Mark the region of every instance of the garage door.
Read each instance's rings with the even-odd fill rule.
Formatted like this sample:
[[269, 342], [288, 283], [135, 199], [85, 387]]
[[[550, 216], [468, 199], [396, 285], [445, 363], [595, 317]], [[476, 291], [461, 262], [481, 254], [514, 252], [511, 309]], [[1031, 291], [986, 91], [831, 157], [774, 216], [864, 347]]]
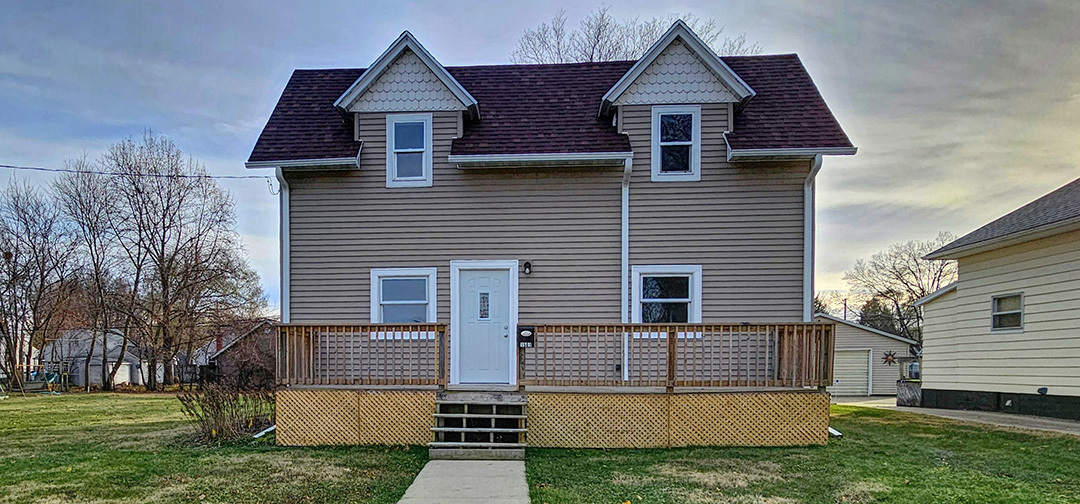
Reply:
[[826, 388], [831, 394], [839, 396], [862, 396], [869, 395], [868, 389], [869, 377], [869, 350], [836, 350], [834, 361], [834, 379], [833, 386]]

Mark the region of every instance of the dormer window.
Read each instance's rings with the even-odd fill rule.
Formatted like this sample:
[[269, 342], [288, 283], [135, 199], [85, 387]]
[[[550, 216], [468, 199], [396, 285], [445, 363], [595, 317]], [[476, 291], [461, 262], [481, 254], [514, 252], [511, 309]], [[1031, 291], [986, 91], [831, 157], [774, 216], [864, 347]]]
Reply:
[[406, 187], [431, 187], [433, 179], [432, 174], [433, 157], [432, 152], [432, 114], [391, 114], [386, 117], [387, 159], [387, 188]]
[[674, 106], [653, 106], [652, 111], [652, 146], [651, 167], [653, 181], [700, 181], [701, 135], [701, 107], [697, 105], [676, 105]]

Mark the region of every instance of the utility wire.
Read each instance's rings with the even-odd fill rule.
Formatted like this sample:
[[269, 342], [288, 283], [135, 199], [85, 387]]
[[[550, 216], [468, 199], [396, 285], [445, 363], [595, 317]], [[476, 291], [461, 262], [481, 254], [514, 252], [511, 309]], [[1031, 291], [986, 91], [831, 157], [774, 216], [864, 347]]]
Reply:
[[[5, 169], [28, 171], [50, 172], [59, 173], [77, 173], [118, 176], [131, 176], [133, 174], [116, 172], [59, 168], [51, 168], [0, 164], [0, 168]], [[181, 178], [201, 179], [205, 178], [212, 179], [258, 179], [271, 180], [272, 177], [260, 175], [218, 175], [168, 174], [146, 173], [133, 175], [138, 177]]]

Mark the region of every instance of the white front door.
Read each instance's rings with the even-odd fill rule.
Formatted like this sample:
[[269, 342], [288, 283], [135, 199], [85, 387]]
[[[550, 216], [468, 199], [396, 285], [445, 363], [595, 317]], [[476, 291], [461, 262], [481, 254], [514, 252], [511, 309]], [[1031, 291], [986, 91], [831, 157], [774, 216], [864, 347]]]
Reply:
[[516, 269], [504, 268], [490, 269], [478, 268], [456, 269], [458, 290], [453, 315], [457, 332], [450, 337], [457, 338], [458, 357], [453, 360], [457, 367], [457, 382], [463, 384], [509, 384], [514, 382], [512, 372], [513, 343], [516, 339], [515, 314], [513, 294]]

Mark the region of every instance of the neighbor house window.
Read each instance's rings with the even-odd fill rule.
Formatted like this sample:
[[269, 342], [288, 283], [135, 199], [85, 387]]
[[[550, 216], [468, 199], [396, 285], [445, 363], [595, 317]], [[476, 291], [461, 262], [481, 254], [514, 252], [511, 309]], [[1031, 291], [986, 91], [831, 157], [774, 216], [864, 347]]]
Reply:
[[1023, 325], [1023, 302], [1022, 293], [994, 296], [992, 299], [992, 306], [991, 321], [993, 330], [1011, 330], [1022, 329]]
[[662, 265], [660, 266], [632, 266], [633, 286], [633, 309], [632, 322], [637, 323], [701, 323], [701, 265]]
[[651, 132], [652, 138], [651, 159], [652, 181], [700, 181], [701, 135], [701, 107], [697, 105], [679, 105], [677, 106], [653, 106], [652, 111], [652, 123]]
[[387, 159], [387, 187], [432, 187], [432, 166], [433, 162], [432, 143], [432, 114], [393, 114], [386, 117]]
[[371, 323], [410, 324], [435, 323], [437, 319], [436, 298], [436, 268], [418, 268], [390, 269], [371, 269]]

